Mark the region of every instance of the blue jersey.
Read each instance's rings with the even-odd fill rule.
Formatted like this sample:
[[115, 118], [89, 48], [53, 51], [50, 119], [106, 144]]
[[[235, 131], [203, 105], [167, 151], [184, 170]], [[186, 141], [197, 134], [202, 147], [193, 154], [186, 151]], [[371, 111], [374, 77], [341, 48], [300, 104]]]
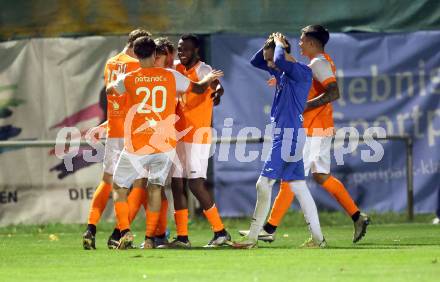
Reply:
[[[296, 145], [300, 143], [298, 137], [299, 130], [303, 127], [303, 119], [302, 115], [312, 83], [312, 71], [307, 65], [297, 62], [292, 62], [285, 60], [284, 48], [277, 45], [274, 52], [274, 62], [276, 69], [269, 68], [263, 56], [263, 49], [260, 49], [253, 57], [251, 61], [252, 65], [263, 70], [267, 71], [276, 78], [277, 82], [276, 89], [271, 111], [271, 120], [279, 131], [275, 130], [271, 152], [262, 170], [262, 175], [273, 179], [280, 179], [285, 181], [304, 180], [304, 167], [302, 159], [302, 147]], [[290, 147], [284, 148], [283, 136], [286, 129], [293, 129], [293, 134]], [[295, 155], [300, 153], [300, 158], [292, 161], [288, 160], [289, 156]]]
[[251, 64], [256, 67], [267, 71], [276, 78], [277, 84], [271, 110], [271, 121], [275, 123], [276, 127], [281, 129], [281, 133], [287, 128], [292, 128], [297, 135], [298, 131], [303, 125], [303, 119], [302, 115], [312, 83], [312, 70], [305, 64], [298, 62], [292, 62], [285, 60], [284, 49], [280, 46], [275, 46], [274, 61], [277, 69], [269, 68], [263, 56], [263, 49], [261, 49], [255, 54], [251, 60]]

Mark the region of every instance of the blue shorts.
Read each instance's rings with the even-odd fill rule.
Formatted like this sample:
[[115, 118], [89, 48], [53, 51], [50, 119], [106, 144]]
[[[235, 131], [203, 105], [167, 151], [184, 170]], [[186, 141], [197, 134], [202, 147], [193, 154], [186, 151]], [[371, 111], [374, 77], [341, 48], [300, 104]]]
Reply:
[[[274, 140], [271, 151], [263, 167], [261, 175], [273, 179], [287, 181], [301, 180], [305, 180], [304, 165], [302, 156], [302, 148], [296, 153], [301, 154], [298, 156], [299, 160], [291, 161], [286, 156], [282, 157], [282, 153], [287, 153], [282, 151], [282, 144], [281, 140]], [[294, 156], [296, 147], [296, 142], [292, 142], [290, 150], [290, 156]]]

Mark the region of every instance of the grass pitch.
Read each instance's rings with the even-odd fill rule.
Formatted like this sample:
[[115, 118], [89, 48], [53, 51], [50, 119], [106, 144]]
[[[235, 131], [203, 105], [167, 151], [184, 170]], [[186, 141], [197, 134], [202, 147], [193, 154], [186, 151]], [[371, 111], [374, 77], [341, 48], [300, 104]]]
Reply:
[[[86, 251], [82, 249], [81, 235], [85, 225], [12, 226], [0, 229], [0, 281], [440, 281], [440, 226], [427, 225], [431, 216], [419, 216], [413, 224], [404, 223], [403, 216], [387, 215], [373, 215], [373, 224], [369, 227], [367, 235], [359, 244], [351, 244], [352, 228], [350, 220], [341, 213], [320, 214], [323, 230], [330, 247], [326, 249], [299, 249], [298, 246], [309, 236], [301, 215], [292, 213], [286, 217], [282, 226], [278, 229], [276, 242], [271, 244], [260, 243], [258, 249], [249, 250], [217, 249], [205, 249], [201, 248], [212, 236], [208, 226], [203, 219], [194, 221], [190, 226], [190, 238], [194, 248], [190, 250], [140, 250], [116, 251], [106, 249], [106, 241], [113, 224], [105, 223], [98, 226], [97, 251]], [[249, 219], [224, 221], [234, 238], [238, 238], [237, 230], [249, 228]], [[143, 241], [143, 224], [139, 221], [134, 224], [137, 245]]]

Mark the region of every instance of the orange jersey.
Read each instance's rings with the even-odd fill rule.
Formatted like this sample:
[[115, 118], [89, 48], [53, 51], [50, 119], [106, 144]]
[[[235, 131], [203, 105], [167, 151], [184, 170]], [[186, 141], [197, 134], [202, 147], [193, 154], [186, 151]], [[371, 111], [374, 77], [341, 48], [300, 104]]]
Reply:
[[120, 76], [114, 85], [115, 92], [126, 96], [127, 113], [124, 128], [124, 146], [130, 152], [143, 155], [166, 152], [175, 148], [177, 139], [175, 125], [176, 117], [175, 113], [177, 102], [177, 92], [183, 92], [187, 91], [190, 85], [191, 81], [180, 73], [172, 69], [156, 68], [140, 68], [137, 70], [125, 75]]
[[[108, 122], [107, 126], [108, 134], [107, 132], [109, 138], [124, 138], [124, 131], [123, 129], [126, 112], [126, 97], [124, 96], [112, 94], [113, 95], [107, 95], [107, 118]], [[124, 53], [120, 53], [115, 56], [109, 59], [106, 64], [104, 72], [104, 76], [106, 88], [112, 81], [113, 83], [116, 79], [118, 74], [127, 73], [131, 72], [139, 68], [139, 63], [137, 59], [133, 58], [128, 55]]]
[[[191, 128], [189, 132], [181, 140], [188, 143], [210, 144], [212, 137], [211, 127], [213, 104], [211, 97], [212, 89], [208, 87], [204, 94], [199, 95], [194, 93], [188, 92], [182, 94], [177, 107], [176, 112], [179, 118], [176, 124], [176, 128], [179, 132]], [[203, 79], [212, 69], [211, 67], [203, 62], [199, 61], [195, 66], [188, 70], [181, 64], [176, 65], [176, 70], [193, 81], [197, 82]]]
[[[328, 54], [320, 54], [312, 59], [309, 65], [313, 73], [313, 77], [312, 86], [309, 93], [308, 100], [310, 100], [324, 93], [327, 85], [332, 82], [336, 82], [336, 68], [333, 61]], [[304, 121], [303, 125], [307, 130], [307, 136], [332, 136], [334, 133], [333, 111], [331, 103], [328, 103], [322, 106], [303, 112]]]

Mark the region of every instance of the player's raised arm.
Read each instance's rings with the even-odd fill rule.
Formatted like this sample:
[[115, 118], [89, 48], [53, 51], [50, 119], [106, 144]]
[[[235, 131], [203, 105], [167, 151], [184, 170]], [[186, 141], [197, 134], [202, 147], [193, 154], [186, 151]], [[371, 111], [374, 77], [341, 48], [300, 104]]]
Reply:
[[106, 94], [109, 95], [113, 94], [122, 95], [126, 92], [125, 83], [125, 81], [126, 75], [122, 74], [120, 74], [115, 81], [109, 84], [108, 85], [106, 88]]
[[203, 94], [213, 81], [217, 80], [222, 77], [224, 75], [223, 71], [219, 70], [213, 70], [204, 77], [201, 81], [197, 82], [191, 82], [191, 91], [194, 93], [199, 94]]
[[[275, 46], [274, 57], [273, 61], [276, 67], [281, 71], [285, 73], [292, 79], [298, 81], [310, 79], [309, 78], [311, 72], [308, 66], [304, 64], [297, 62], [292, 56], [288, 54], [286, 55], [286, 51], [289, 49], [288, 53], [290, 52], [290, 47], [287, 42], [285, 36], [279, 33], [275, 33], [271, 36], [273, 36], [275, 42]], [[289, 59], [286, 59], [286, 56], [288, 56]]]
[[176, 90], [179, 92], [185, 92], [189, 90], [194, 93], [197, 94], [203, 94], [211, 84], [212, 82], [217, 80], [222, 77], [224, 75], [223, 71], [219, 70], [213, 70], [206, 75], [203, 79], [198, 82], [196, 82], [189, 80], [189, 79], [178, 72], [173, 70], [174, 71], [172, 71], [176, 79], [176, 86], [177, 86]]
[[[222, 96], [224, 92], [224, 88], [223, 87], [218, 79], [216, 79], [210, 83], [211, 93], [211, 98], [213, 102], [213, 105], [216, 106], [221, 103], [220, 102], [221, 96]], [[200, 79], [202, 79], [208, 74], [212, 71], [212, 69], [209, 65], [203, 64], [197, 70], [199, 80]]]
[[262, 48], [256, 52], [251, 59], [250, 63], [255, 67], [266, 71], [270, 71], [269, 66], [268, 68], [267, 63], [264, 58], [263, 52], [263, 48]]
[[203, 94], [211, 84], [214, 81], [220, 79], [224, 75], [223, 71], [219, 70], [213, 70], [206, 75], [203, 79], [198, 82], [194, 82], [175, 70], [171, 69], [167, 69], [172, 72], [175, 78], [176, 82], [176, 92], [185, 92], [190, 91], [196, 94]]

